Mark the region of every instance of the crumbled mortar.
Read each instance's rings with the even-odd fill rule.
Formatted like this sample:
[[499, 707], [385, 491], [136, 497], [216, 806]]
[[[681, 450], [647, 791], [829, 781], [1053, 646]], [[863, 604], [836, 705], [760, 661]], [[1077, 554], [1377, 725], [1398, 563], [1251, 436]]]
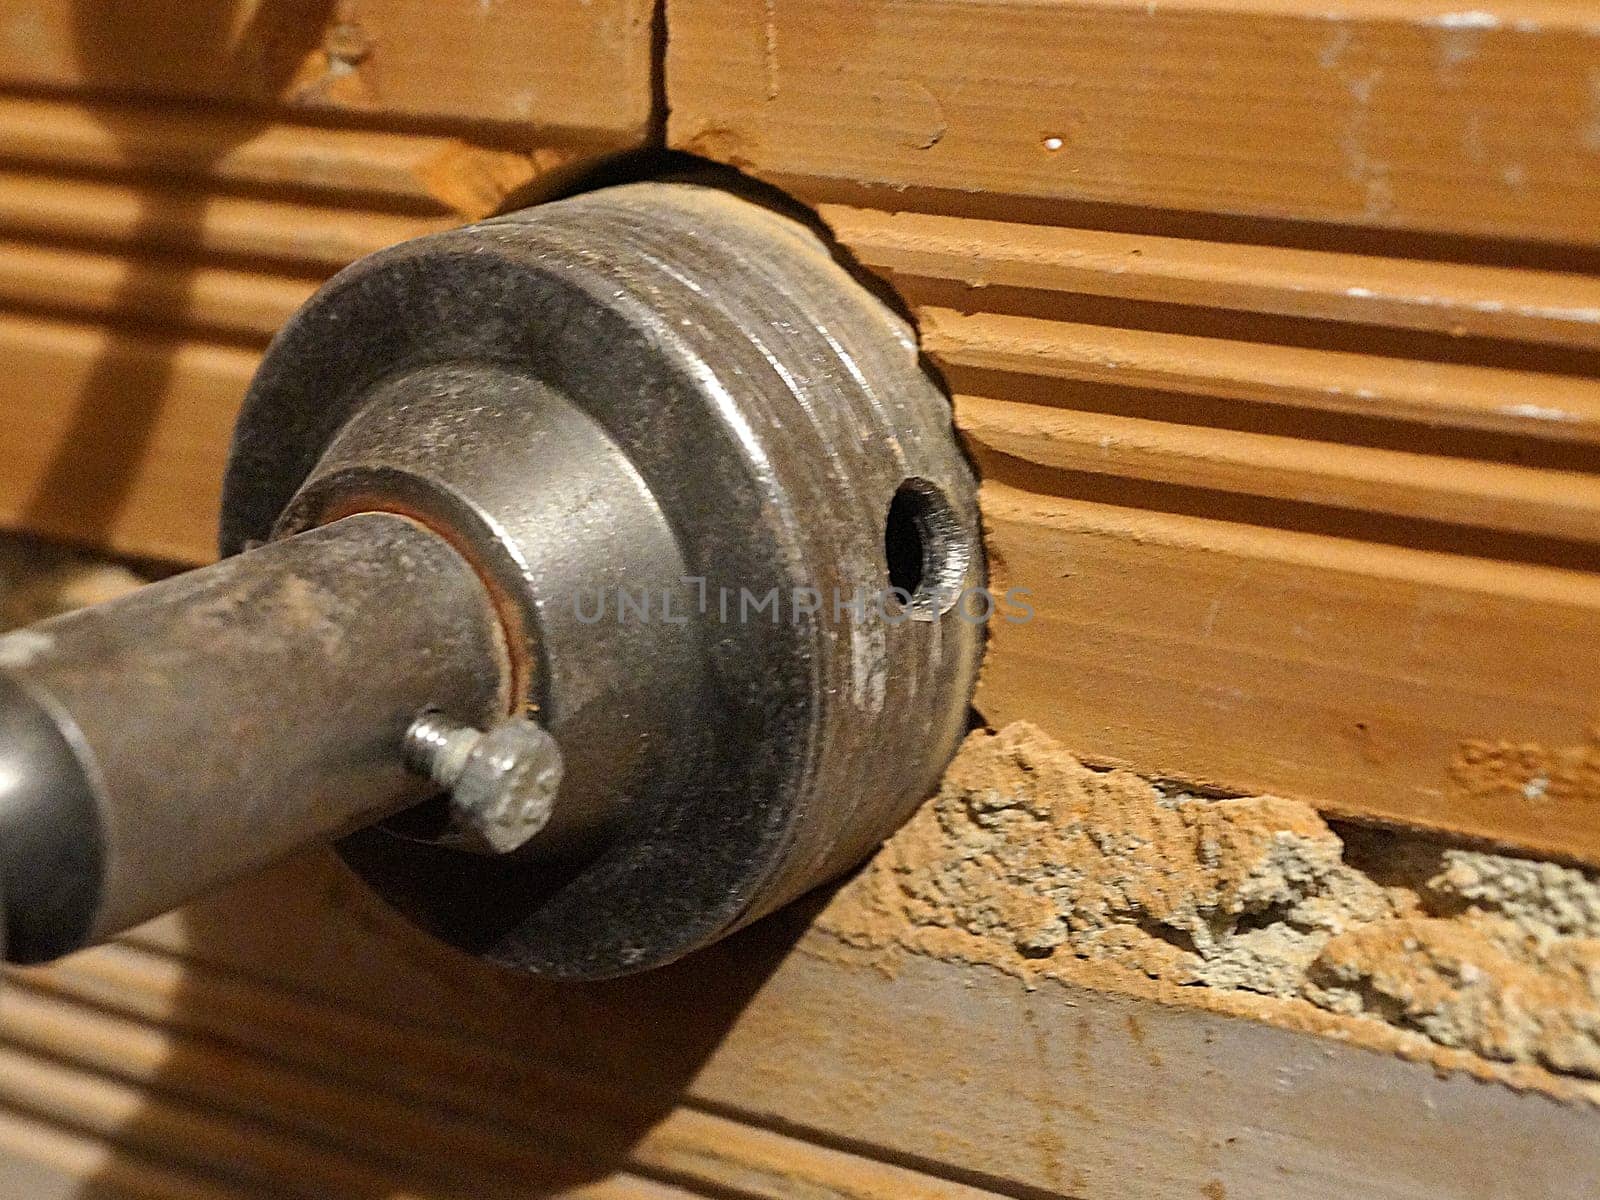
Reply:
[[1426, 884], [1435, 900], [1446, 905], [1453, 901], [1465, 902], [1474, 913], [1501, 916], [1538, 941], [1559, 937], [1600, 938], [1600, 887], [1591, 873], [1554, 863], [1514, 858], [1459, 849], [1446, 849], [1442, 854], [1443, 870]]
[[[1426, 844], [1413, 851], [1386, 850], [1389, 871], [1377, 878], [1346, 860], [1344, 842], [1308, 805], [1272, 796], [1214, 799], [1171, 789], [1124, 770], [1091, 770], [1034, 727], [1019, 724], [970, 736], [937, 794], [838, 895], [820, 919], [824, 929], [858, 948], [897, 947], [938, 953], [959, 938], [963, 956], [1054, 971], [1073, 962], [1111, 964], [1165, 984], [1271, 997], [1362, 1022], [1379, 1022], [1490, 1059], [1600, 1080], [1600, 878], [1572, 867]], [[1409, 840], [1393, 833], [1380, 836], [1390, 846]]]
[[1375, 1018], [1419, 1031], [1440, 1045], [1465, 1049], [1502, 1063], [1535, 1063], [1560, 1073], [1600, 1079], [1600, 939], [1560, 936], [1546, 940], [1499, 919], [1413, 918], [1381, 922], [1331, 939], [1310, 966], [1303, 991], [1307, 1000], [1331, 1011]]

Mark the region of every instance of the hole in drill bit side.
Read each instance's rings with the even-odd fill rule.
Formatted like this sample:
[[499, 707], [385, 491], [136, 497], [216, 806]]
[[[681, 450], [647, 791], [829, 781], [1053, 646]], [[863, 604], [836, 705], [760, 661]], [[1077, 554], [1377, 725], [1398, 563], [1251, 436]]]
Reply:
[[939, 486], [926, 479], [912, 476], [899, 485], [890, 504], [885, 524], [884, 551], [890, 589], [910, 597], [905, 607], [912, 619], [933, 620], [950, 611], [957, 601], [971, 563], [972, 549], [961, 521]]

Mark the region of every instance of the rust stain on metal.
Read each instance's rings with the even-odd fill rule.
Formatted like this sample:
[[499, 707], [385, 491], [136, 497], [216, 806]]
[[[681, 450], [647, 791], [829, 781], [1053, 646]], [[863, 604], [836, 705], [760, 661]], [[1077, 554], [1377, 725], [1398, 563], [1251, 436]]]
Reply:
[[346, 497], [344, 502], [317, 513], [313, 524], [327, 525], [350, 516], [374, 512], [384, 512], [407, 518], [440, 537], [467, 562], [484, 587], [501, 626], [509, 672], [507, 693], [512, 714], [536, 715], [538, 706], [529, 700], [536, 667], [525, 647], [530, 644], [526, 619], [516, 601], [485, 562], [472, 541], [450, 523], [416, 505], [402, 502], [398, 498], [357, 493]]

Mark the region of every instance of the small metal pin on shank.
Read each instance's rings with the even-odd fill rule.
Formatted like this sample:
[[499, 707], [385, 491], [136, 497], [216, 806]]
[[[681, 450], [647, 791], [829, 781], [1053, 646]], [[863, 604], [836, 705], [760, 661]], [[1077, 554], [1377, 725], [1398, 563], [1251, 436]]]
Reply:
[[438, 712], [423, 713], [408, 730], [404, 746], [405, 763], [414, 773], [427, 777], [449, 794], [450, 830], [439, 839], [442, 844], [482, 854], [504, 854], [519, 849], [541, 831], [549, 821], [563, 774], [562, 756], [555, 740], [535, 722], [523, 717], [509, 718], [484, 731], [452, 721]]

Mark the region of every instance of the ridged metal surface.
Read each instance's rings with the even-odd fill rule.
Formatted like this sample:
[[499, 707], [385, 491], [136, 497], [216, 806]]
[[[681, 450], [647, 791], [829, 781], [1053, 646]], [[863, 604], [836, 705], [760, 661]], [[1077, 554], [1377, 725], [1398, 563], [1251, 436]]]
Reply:
[[[405, 909], [448, 938], [507, 963], [556, 974], [600, 975], [665, 961], [774, 908], [855, 863], [929, 793], [964, 729], [983, 631], [954, 606], [931, 620], [842, 615], [832, 602], [887, 588], [886, 528], [895, 494], [908, 479], [944, 498], [956, 588], [983, 583], [974, 480], [954, 436], [946, 399], [922, 368], [911, 333], [796, 221], [714, 189], [673, 182], [607, 189], [394, 249], [344, 271], [278, 337], [246, 402], [225, 492], [224, 551], [267, 537], [307, 476], [341, 471], [343, 432], [376, 392], [422, 379], [414, 404], [435, 406], [446, 390], [473, 405], [459, 374], [474, 365], [539, 384], [525, 404], [583, 414], [627, 460], [670, 525], [686, 578], [703, 579], [713, 602], [681, 636], [699, 639], [703, 683], [671, 673], [627, 712], [652, 706], [695, 727], [641, 762], [642, 778], [614, 780], [622, 822], [614, 839], [564, 883], [530, 882], [517, 863], [494, 869], [376, 837], [351, 844], [352, 859]], [[528, 527], [529, 544], [595, 534], [590, 560], [625, 562], [630, 540], [604, 541], [611, 500], [604, 495]], [[783, 618], [722, 618], [716, 597], [780, 593]], [[536, 663], [532, 705], [562, 707], [557, 661]], [[528, 613], [532, 647], [559, 631], [546, 604]], [[824, 615], [799, 618], [788, 601], [797, 587], [816, 590]], [[573, 464], [530, 459], [529, 481]], [[516, 579], [515, 587], [548, 585], [563, 606], [563, 579]]]

